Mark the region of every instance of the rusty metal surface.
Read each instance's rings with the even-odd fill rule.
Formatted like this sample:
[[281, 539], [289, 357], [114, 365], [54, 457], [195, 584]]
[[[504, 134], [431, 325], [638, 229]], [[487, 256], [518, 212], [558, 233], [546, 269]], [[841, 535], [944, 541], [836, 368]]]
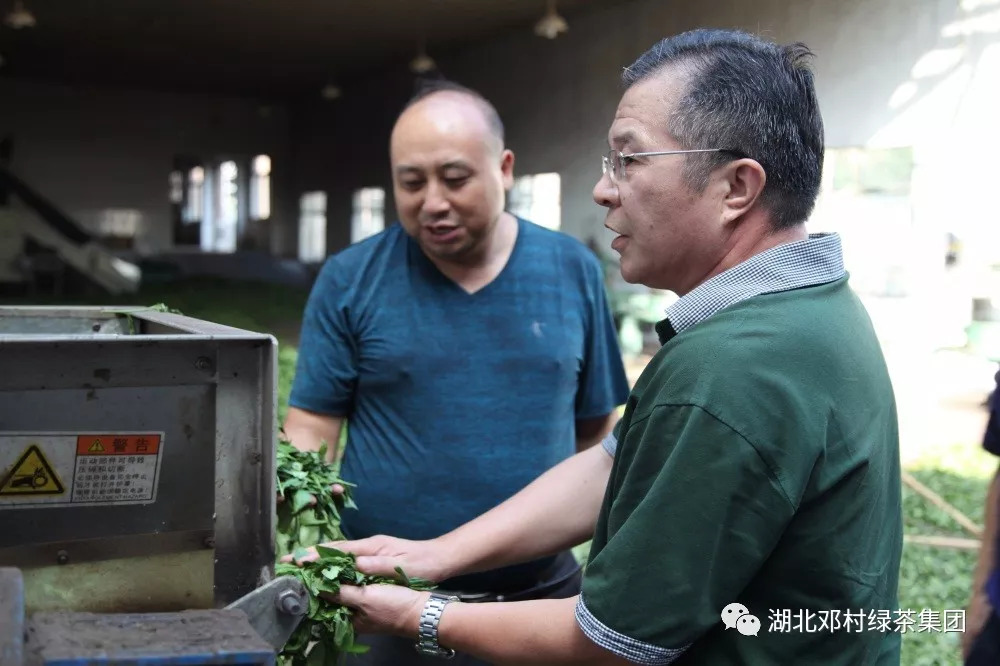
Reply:
[[160, 612], [193, 609], [208, 609], [216, 607], [213, 591], [215, 561], [212, 550], [205, 549], [197, 552], [174, 553], [77, 564], [55, 565], [22, 570], [25, 587], [25, 605], [29, 615], [39, 611], [57, 611], [72, 610], [107, 613], [118, 612]]
[[257, 635], [242, 612], [229, 610], [209, 610], [171, 613], [137, 614], [41, 613], [32, 616], [28, 623], [25, 649], [29, 663], [62, 662], [82, 666], [120, 661], [143, 660], [139, 663], [238, 664], [256, 664], [265, 666], [274, 664], [274, 652], [270, 645]]
[[0, 666], [22, 666], [23, 656], [23, 639], [25, 628], [24, 592], [21, 572], [15, 568], [0, 568]]
[[52, 542], [40, 542], [0, 549], [0, 560], [4, 565], [30, 569], [58, 564], [75, 564], [133, 557], [141, 557], [149, 553], [165, 554], [197, 551], [211, 547], [214, 542], [214, 532], [210, 530], [176, 531], [113, 537], [94, 537], [83, 539]]

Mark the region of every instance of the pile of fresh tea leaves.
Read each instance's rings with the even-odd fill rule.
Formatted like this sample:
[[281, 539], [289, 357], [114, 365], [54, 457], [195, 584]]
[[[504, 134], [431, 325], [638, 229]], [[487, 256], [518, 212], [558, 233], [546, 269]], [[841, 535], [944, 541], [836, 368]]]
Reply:
[[[408, 578], [401, 568], [397, 568], [398, 579], [368, 575], [357, 571], [354, 555], [333, 548], [317, 546], [318, 559], [301, 565], [278, 562], [275, 568], [276, 576], [292, 575], [301, 580], [309, 594], [309, 607], [307, 613], [279, 655], [279, 666], [336, 666], [342, 653], [365, 653], [367, 646], [356, 644], [350, 609], [322, 598], [321, 594], [338, 594], [340, 585], [401, 584], [419, 590], [433, 589], [433, 583], [419, 578]], [[325, 542], [344, 539], [340, 527], [340, 511], [345, 508], [357, 508], [350, 496], [352, 485], [339, 478], [336, 467], [326, 461], [326, 444], [317, 452], [301, 452], [282, 438], [279, 442], [277, 457], [277, 484], [282, 500], [278, 505], [277, 553], [279, 558], [287, 554], [302, 556], [304, 548]], [[330, 489], [335, 483], [345, 487], [344, 495], [335, 498]]]
[[[276, 550], [278, 558], [293, 553], [295, 549], [344, 538], [340, 528], [340, 511], [344, 508], [357, 508], [350, 494], [353, 485], [339, 478], [337, 468], [326, 461], [327, 445], [323, 443], [319, 452], [297, 450], [289, 441], [282, 438], [278, 442], [277, 459], [277, 483], [278, 495], [282, 498], [277, 507], [277, 521]], [[334, 484], [339, 484], [345, 488], [342, 497], [335, 497], [331, 489]]]

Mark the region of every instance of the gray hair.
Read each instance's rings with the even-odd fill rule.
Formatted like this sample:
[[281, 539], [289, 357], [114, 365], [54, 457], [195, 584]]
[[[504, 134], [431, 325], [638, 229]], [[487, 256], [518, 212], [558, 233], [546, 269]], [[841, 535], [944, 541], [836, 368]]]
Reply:
[[700, 29], [661, 40], [623, 71], [623, 82], [628, 87], [653, 76], [672, 63], [681, 65], [687, 78], [686, 89], [667, 121], [670, 133], [686, 148], [722, 148], [727, 152], [687, 155], [685, 175], [697, 192], [703, 190], [712, 171], [736, 156], [752, 158], [761, 164], [768, 176], [760, 201], [771, 212], [773, 227], [781, 229], [801, 224], [809, 217], [819, 191], [822, 174], [824, 147], [823, 124], [815, 91], [813, 76], [808, 64], [813, 54], [803, 43], [781, 46], [742, 31]]

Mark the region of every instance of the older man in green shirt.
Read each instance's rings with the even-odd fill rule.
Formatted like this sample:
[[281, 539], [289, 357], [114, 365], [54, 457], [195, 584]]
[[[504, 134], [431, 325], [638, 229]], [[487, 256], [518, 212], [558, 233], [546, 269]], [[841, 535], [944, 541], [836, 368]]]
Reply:
[[492, 511], [436, 540], [417, 542], [381, 537], [338, 545], [359, 555], [360, 569], [384, 574], [401, 564], [409, 574], [437, 579], [529, 559], [594, 538], [581, 594], [577, 599], [473, 604], [394, 586], [344, 587], [339, 600], [356, 609], [361, 628], [410, 636], [428, 659], [458, 650], [498, 664], [898, 664], [900, 639], [893, 622], [902, 536], [896, 407], [886, 366], [869, 318], [850, 288], [837, 235], [808, 235], [805, 226], [819, 188], [824, 147], [822, 123], [804, 45], [782, 47], [738, 31], [702, 30], [662, 40], [625, 71], [625, 91], [609, 133], [610, 150], [593, 197], [605, 208], [625, 280], [674, 291], [680, 296], [657, 327], [662, 346], [638, 380], [619, 423], [603, 445], [571, 458]]

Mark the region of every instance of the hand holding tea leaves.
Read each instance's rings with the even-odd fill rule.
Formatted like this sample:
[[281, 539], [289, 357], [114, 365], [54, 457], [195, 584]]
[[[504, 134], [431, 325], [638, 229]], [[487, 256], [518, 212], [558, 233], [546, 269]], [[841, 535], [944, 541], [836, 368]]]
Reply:
[[297, 565], [292, 563], [280, 563], [276, 565], [275, 574], [296, 576], [307, 589], [310, 598], [307, 614], [280, 654], [282, 662], [287, 666], [335, 666], [340, 653], [364, 653], [368, 648], [354, 642], [355, 634], [350, 609], [332, 600], [338, 597], [342, 584], [357, 586], [388, 584], [405, 586], [420, 591], [432, 589], [434, 584], [424, 579], [408, 578], [402, 570], [397, 568], [399, 579], [365, 574], [357, 570], [355, 556], [333, 548], [316, 546], [317, 559]]
[[[279, 496], [276, 550], [279, 558], [295, 553], [301, 564], [279, 561], [274, 568], [276, 576], [293, 575], [302, 582], [309, 594], [309, 609], [279, 655], [280, 666], [336, 666], [341, 653], [364, 653], [368, 647], [354, 643], [355, 631], [352, 623], [354, 611], [336, 601], [342, 585], [361, 586], [387, 584], [421, 590], [432, 589], [433, 583], [424, 579], [407, 577], [401, 568], [395, 567], [396, 577], [358, 572], [355, 555], [320, 545], [306, 551], [306, 546], [343, 539], [340, 524], [342, 508], [357, 508], [349, 494], [353, 485], [340, 479], [335, 466], [327, 462], [325, 442], [318, 452], [297, 450], [287, 439], [279, 442], [277, 456], [277, 483]], [[341, 495], [330, 491], [335, 484], [345, 489]], [[307, 562], [302, 559], [308, 552], [313, 559]]]
[[[340, 509], [356, 507], [349, 490], [354, 486], [340, 479], [335, 466], [326, 461], [326, 443], [322, 445], [318, 452], [297, 450], [288, 440], [281, 439], [278, 444], [277, 459], [277, 484], [278, 494], [276, 551], [279, 558], [293, 552], [297, 547], [344, 539], [340, 527]], [[344, 491], [339, 494], [333, 492], [334, 486], [340, 486]]]

